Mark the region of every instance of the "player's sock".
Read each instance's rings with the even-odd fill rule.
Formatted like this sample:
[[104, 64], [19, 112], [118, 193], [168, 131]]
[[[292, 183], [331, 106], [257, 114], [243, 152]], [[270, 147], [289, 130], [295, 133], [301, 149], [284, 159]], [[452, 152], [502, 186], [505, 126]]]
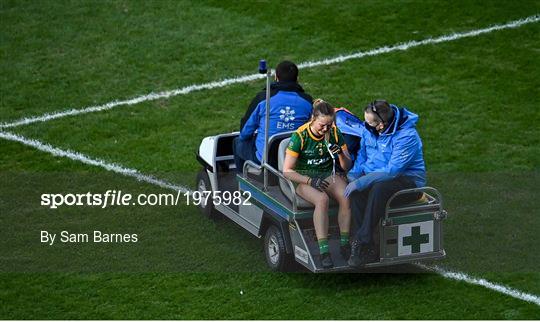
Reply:
[[320, 252], [321, 255], [329, 252], [329, 247], [327, 238], [321, 238], [323, 239], [318, 239], [318, 243]]
[[349, 232], [341, 232], [340, 235], [340, 245], [343, 246], [350, 244], [349, 243]]

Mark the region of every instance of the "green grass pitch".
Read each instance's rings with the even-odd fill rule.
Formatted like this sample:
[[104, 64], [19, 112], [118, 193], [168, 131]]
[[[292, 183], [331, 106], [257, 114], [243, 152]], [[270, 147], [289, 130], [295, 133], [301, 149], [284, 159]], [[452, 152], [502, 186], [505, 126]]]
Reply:
[[[161, 188], [65, 158], [60, 158], [9, 140], [0, 139], [0, 319], [539, 319], [540, 306], [478, 286], [432, 274], [272, 274], [265, 266], [262, 242], [230, 221], [209, 222], [194, 206], [162, 207], [61, 208], [47, 209], [39, 204], [41, 193], [125, 191], [133, 194], [170, 192]], [[89, 106], [255, 73], [258, 60], [265, 57], [272, 67], [284, 58], [300, 63], [334, 57], [410, 41], [474, 30], [540, 14], [539, 1], [106, 1], [0, 1], [0, 123], [9, 123], [25, 117]], [[358, 113], [367, 102], [380, 97], [420, 114], [419, 132], [423, 138], [429, 184], [442, 190], [450, 217], [444, 224], [447, 258], [436, 264], [536, 296], [540, 295], [540, 222], [538, 197], [540, 193], [540, 114], [538, 107], [540, 80], [540, 22], [511, 29], [301, 70], [300, 82], [310, 94]], [[259, 80], [91, 113], [3, 129], [12, 133], [133, 169], [179, 185], [193, 187], [199, 166], [193, 155], [203, 137], [238, 130], [239, 120], [254, 94], [265, 85]], [[141, 240], [136, 244], [82, 244], [46, 246], [39, 243], [39, 231], [79, 230], [138, 231]]]

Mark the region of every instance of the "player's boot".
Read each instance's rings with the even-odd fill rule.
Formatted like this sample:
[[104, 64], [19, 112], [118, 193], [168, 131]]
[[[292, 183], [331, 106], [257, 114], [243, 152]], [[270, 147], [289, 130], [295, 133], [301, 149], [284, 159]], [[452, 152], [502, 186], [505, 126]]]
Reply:
[[351, 254], [351, 245], [349, 244], [344, 245], [340, 246], [340, 253], [343, 259], [347, 261], [350, 258]]
[[329, 252], [325, 253], [324, 252], [321, 256], [321, 263], [323, 268], [326, 269], [332, 268], [334, 265], [333, 261]]

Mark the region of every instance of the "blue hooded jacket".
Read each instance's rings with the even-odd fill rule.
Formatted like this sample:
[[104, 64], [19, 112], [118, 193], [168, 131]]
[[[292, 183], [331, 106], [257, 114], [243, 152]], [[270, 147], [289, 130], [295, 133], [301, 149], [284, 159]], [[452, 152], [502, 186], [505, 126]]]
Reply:
[[358, 118], [358, 117], [348, 110], [344, 108], [336, 108], [335, 113], [336, 125], [342, 133], [355, 136], [360, 137], [364, 129], [364, 122]]
[[392, 179], [399, 175], [412, 176], [417, 187], [426, 186], [425, 163], [423, 157], [422, 147], [422, 142], [416, 128], [416, 124], [418, 120], [418, 116], [404, 108], [399, 108], [395, 105], [391, 105], [395, 115], [394, 120], [387, 130], [381, 134], [366, 126], [365, 129], [361, 134], [361, 148], [359, 149], [355, 163], [348, 175], [351, 181], [357, 180], [356, 185], [357, 190], [363, 190], [375, 182]]
[[[275, 95], [271, 96], [270, 101], [271, 110], [270, 110], [269, 133], [269, 137], [278, 133], [295, 130], [305, 123], [309, 121], [312, 111], [311, 101], [304, 95], [300, 92], [293, 91], [279, 90]], [[257, 158], [261, 161], [264, 150], [265, 129], [266, 101], [263, 100], [258, 103], [241, 129], [240, 136], [240, 140], [250, 140], [256, 131], [256, 138], [255, 142]]]
[[356, 158], [356, 154], [360, 147], [360, 140], [362, 131], [365, 131], [364, 122], [351, 112], [345, 108], [341, 107], [335, 109], [335, 122], [337, 126], [344, 136], [351, 159], [354, 162]]

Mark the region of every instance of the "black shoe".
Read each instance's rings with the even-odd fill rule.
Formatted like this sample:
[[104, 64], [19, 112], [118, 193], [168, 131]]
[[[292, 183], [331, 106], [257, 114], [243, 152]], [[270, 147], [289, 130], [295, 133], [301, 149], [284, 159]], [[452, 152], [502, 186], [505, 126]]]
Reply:
[[378, 260], [374, 245], [370, 244], [368, 245], [364, 245], [360, 252], [362, 258], [364, 258], [366, 263], [372, 263]]
[[340, 253], [343, 259], [347, 261], [350, 258], [351, 254], [351, 248], [350, 244], [346, 243], [348, 244], [340, 246]]
[[328, 269], [333, 267], [334, 265], [332, 259], [330, 255], [330, 253], [325, 253], [321, 255], [321, 262], [323, 269]]
[[362, 264], [360, 258], [360, 251], [361, 245], [359, 241], [358, 240], [354, 240], [351, 245], [351, 252], [350, 257], [348, 260], [348, 265], [354, 267], [360, 267]]
[[369, 263], [376, 261], [376, 256], [373, 245], [363, 244], [356, 240], [352, 244], [351, 255], [348, 261], [349, 266], [355, 267], [359, 267], [364, 266]]

